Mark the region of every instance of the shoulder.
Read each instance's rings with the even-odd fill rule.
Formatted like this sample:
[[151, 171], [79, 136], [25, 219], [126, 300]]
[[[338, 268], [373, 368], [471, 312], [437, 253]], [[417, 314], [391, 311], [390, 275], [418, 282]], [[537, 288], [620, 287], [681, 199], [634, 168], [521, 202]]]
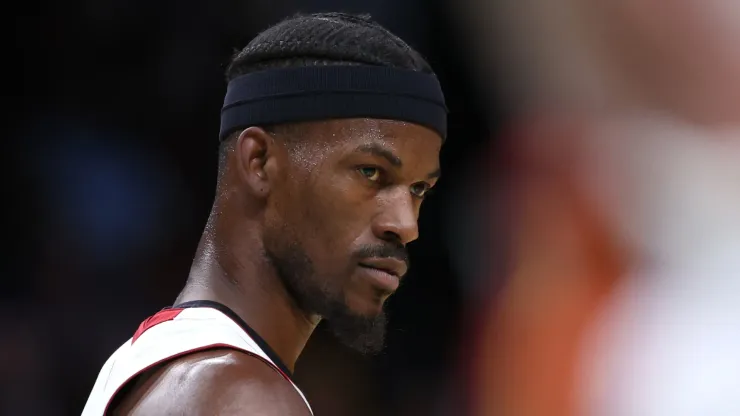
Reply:
[[171, 414], [184, 415], [218, 414], [226, 416], [237, 415], [260, 415], [311, 416], [303, 399], [290, 382], [274, 368], [260, 358], [235, 350], [223, 349], [192, 354], [172, 362], [142, 380], [121, 403], [115, 414], [132, 416], [158, 414], [165, 415]]

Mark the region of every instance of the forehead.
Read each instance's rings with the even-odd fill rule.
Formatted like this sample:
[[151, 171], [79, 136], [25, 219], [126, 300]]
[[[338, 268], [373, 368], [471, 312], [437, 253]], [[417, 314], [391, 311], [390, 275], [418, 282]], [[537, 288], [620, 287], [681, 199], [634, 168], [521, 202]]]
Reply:
[[391, 150], [404, 159], [434, 159], [435, 164], [442, 145], [442, 139], [437, 133], [430, 129], [412, 123], [390, 120], [364, 119], [344, 119], [321, 122], [317, 127], [321, 131], [317, 133], [319, 143], [338, 152], [351, 151], [364, 144], [379, 144]]

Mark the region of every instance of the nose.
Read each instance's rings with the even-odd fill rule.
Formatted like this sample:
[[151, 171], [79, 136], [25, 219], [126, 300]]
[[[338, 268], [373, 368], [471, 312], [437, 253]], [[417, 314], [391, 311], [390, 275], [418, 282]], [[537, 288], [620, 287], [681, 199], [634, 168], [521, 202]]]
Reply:
[[408, 190], [397, 189], [386, 194], [379, 211], [373, 221], [372, 228], [375, 236], [386, 241], [391, 241], [398, 242], [405, 245], [417, 239], [419, 235], [418, 228], [418, 218], [419, 208]]

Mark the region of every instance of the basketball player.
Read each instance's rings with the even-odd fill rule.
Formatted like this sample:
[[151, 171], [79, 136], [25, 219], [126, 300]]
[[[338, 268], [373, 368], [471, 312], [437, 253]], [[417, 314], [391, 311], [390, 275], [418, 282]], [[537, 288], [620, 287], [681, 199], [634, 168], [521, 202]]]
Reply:
[[[511, 91], [522, 114], [533, 115], [523, 124], [529, 146], [528, 186], [514, 185], [523, 208], [517, 214], [513, 267], [506, 286], [492, 304], [475, 364], [475, 415], [691, 416], [740, 414], [740, 215], [740, 86], [735, 77], [740, 69], [740, 50], [737, 46], [740, 11], [736, 2], [679, 1], [667, 12], [662, 1], [583, 2], [578, 0], [489, 2], [473, 0], [469, 15], [477, 23], [477, 39], [492, 29], [505, 28], [500, 49], [506, 55], [487, 62], [503, 63], [507, 84], [522, 86]], [[500, 18], [501, 25], [491, 24], [490, 17]]]
[[334, 13], [295, 16], [265, 30], [236, 55], [227, 70], [228, 87], [221, 115], [219, 174], [215, 202], [198, 248], [187, 283], [173, 305], [152, 316], [104, 363], [82, 415], [311, 415], [310, 405], [290, 379], [296, 361], [318, 323], [324, 319], [341, 341], [363, 352], [373, 353], [383, 346], [385, 319], [382, 305], [397, 288], [409, 265], [405, 246], [418, 237], [417, 221], [423, 198], [439, 177], [439, 153], [446, 134], [446, 106], [438, 80], [422, 57], [396, 36], [365, 17]]

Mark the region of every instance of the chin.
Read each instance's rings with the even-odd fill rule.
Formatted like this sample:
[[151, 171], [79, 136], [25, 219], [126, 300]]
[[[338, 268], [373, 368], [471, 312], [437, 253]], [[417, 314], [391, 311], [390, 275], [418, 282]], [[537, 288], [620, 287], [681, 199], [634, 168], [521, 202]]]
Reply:
[[383, 310], [383, 302], [378, 301], [374, 302], [363, 302], [359, 304], [354, 304], [350, 302], [344, 304], [341, 310], [336, 310], [334, 314], [326, 317], [330, 331], [345, 345], [358, 352], [365, 354], [373, 354], [381, 351], [384, 345], [387, 317]]
[[383, 310], [387, 296], [380, 297], [378, 296], [368, 296], [354, 296], [348, 297], [347, 301], [345, 304], [346, 308], [354, 315], [364, 318], [373, 319], [377, 317], [383, 313]]
[[378, 316], [383, 313], [384, 303], [382, 302], [369, 302], [361, 306], [352, 306], [348, 305], [348, 309], [353, 315], [364, 318], [372, 319]]

